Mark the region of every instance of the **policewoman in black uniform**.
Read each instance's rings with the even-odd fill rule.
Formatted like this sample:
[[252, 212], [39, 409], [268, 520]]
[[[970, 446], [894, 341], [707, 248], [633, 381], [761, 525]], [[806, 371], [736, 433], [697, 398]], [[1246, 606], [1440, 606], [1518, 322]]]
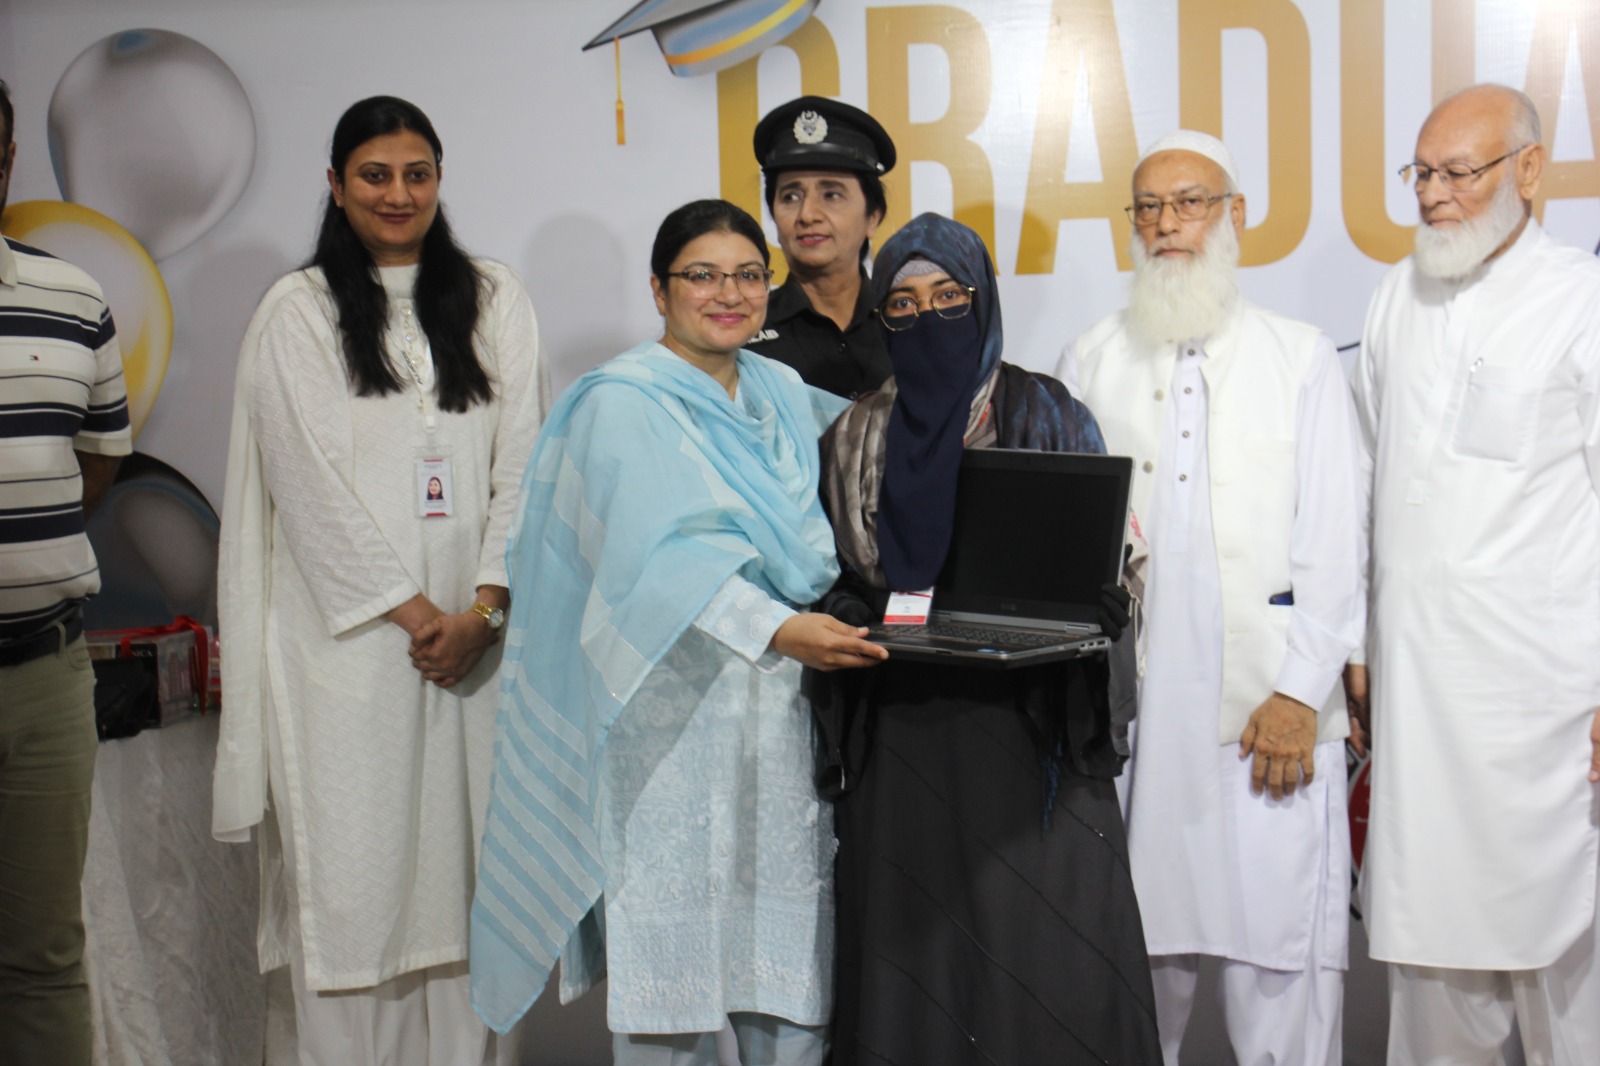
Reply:
[[877, 120], [858, 108], [823, 97], [804, 96], [777, 107], [761, 120], [754, 133], [754, 152], [763, 172], [766, 203], [775, 222], [789, 277], [769, 298], [765, 327], [746, 347], [793, 367], [807, 383], [847, 398], [877, 389], [892, 372], [887, 350], [873, 315], [864, 265], [870, 260], [870, 242], [884, 216], [886, 203], [881, 176], [894, 168], [896, 147]]

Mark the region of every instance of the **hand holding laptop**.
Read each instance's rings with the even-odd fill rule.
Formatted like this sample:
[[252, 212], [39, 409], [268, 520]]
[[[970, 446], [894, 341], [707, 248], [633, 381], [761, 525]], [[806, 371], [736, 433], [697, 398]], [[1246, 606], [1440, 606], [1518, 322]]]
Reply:
[[803, 613], [792, 616], [779, 626], [771, 641], [771, 649], [815, 669], [824, 671], [871, 666], [889, 657], [887, 650], [863, 639], [867, 632], [865, 627], [850, 626], [824, 613]]
[[1112, 643], [1118, 640], [1131, 621], [1130, 609], [1131, 597], [1129, 591], [1118, 583], [1108, 582], [1101, 587], [1101, 601], [1098, 622], [1101, 631]]

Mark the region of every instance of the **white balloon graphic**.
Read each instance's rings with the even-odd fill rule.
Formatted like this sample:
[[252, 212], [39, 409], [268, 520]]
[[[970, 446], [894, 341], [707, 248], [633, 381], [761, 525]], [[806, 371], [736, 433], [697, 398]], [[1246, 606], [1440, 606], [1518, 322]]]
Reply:
[[214, 52], [191, 38], [169, 31], [144, 29], [114, 34], [91, 45], [68, 66], [52, 95], [48, 116], [49, 152], [63, 198], [105, 214], [129, 230], [156, 260], [164, 259], [198, 239], [238, 201], [252, 173], [255, 151], [255, 123], [250, 103], [236, 75]]

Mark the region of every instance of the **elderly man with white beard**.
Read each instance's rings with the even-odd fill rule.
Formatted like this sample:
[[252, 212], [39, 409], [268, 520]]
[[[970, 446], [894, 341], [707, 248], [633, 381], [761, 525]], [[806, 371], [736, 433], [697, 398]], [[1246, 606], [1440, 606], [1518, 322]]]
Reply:
[[1340, 1062], [1343, 976], [1347, 961], [1349, 856], [1342, 740], [1350, 731], [1338, 679], [1364, 628], [1364, 516], [1353, 406], [1332, 342], [1315, 328], [1254, 306], [1240, 297], [1235, 278], [1246, 211], [1230, 151], [1211, 135], [1179, 130], [1148, 148], [1133, 174], [1133, 279], [1128, 308], [1101, 321], [1066, 350], [1058, 374], [1096, 413], [1110, 451], [1135, 457], [1134, 505], [1151, 552], [1144, 599], [1143, 669], [1131, 759], [1123, 793], [1133, 874], [1151, 960], [1164, 1062], [1175, 1064], [1196, 993], [1200, 956], [1217, 958], [1227, 1033], [1240, 1064]]
[[1600, 781], [1600, 349], [1600, 261], [1547, 235], [1530, 215], [1545, 160], [1537, 112], [1524, 93], [1483, 84], [1448, 97], [1428, 116], [1402, 178], [1414, 186], [1421, 214], [1413, 255], [1388, 272], [1370, 305], [1354, 386], [1372, 492], [1371, 702], [1374, 736], [1372, 813], [1364, 879], [1372, 956], [1390, 963], [1390, 1064], [1497, 1063], [1515, 1018], [1528, 1063], [1600, 1064], [1600, 923], [1596, 919], [1600, 839], [1596, 783]]

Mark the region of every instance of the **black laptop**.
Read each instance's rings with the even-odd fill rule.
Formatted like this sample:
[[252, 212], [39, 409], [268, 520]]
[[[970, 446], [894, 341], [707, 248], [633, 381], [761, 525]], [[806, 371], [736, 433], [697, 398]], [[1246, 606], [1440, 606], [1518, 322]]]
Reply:
[[866, 638], [889, 649], [893, 659], [999, 667], [1031, 665], [1105, 652], [1111, 643], [1098, 626], [1101, 585], [1119, 580], [1123, 557], [1133, 461], [1126, 457], [998, 449], [969, 449], [964, 452], [957, 486], [952, 546], [935, 588], [927, 624], [876, 624]]

